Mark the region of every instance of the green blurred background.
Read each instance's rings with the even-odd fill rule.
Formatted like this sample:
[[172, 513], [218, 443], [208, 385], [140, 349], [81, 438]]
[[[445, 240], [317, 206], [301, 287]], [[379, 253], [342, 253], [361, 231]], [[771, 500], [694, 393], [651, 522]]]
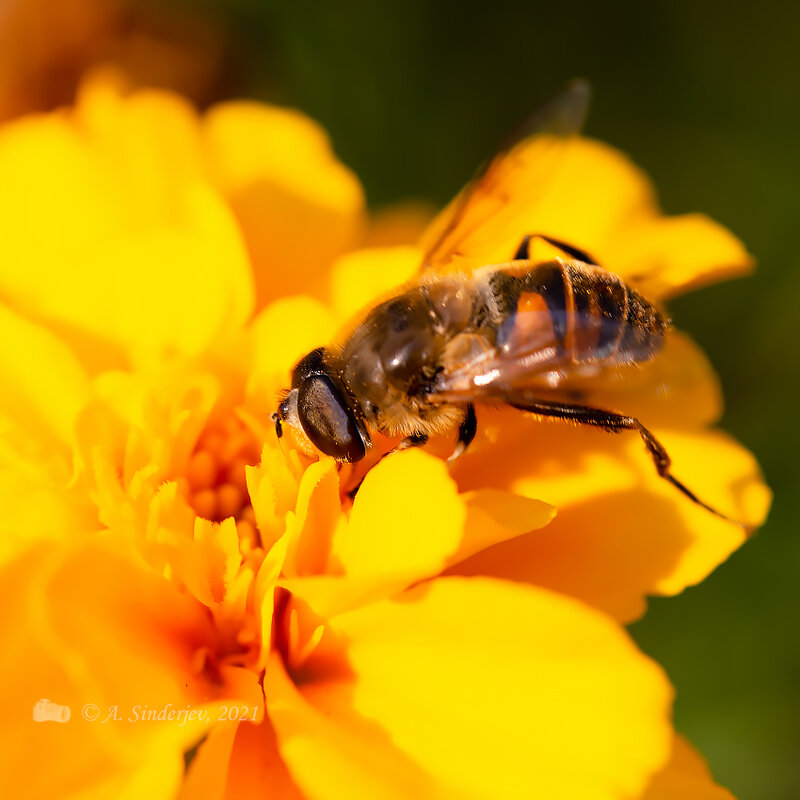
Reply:
[[755, 276], [696, 292], [671, 304], [672, 317], [704, 346], [722, 377], [728, 403], [723, 425], [758, 455], [777, 498], [767, 527], [699, 586], [674, 599], [652, 601], [648, 615], [631, 630], [643, 648], [664, 665], [678, 689], [676, 724], [707, 756], [717, 779], [743, 800], [800, 798], [800, 718], [800, 638], [797, 634], [800, 548], [797, 511], [791, 498], [800, 481], [795, 456], [799, 356], [795, 328], [800, 300], [800, 248], [796, 234], [800, 169], [800, 4], [675, 0], [606, 3], [578, 0], [544, 3], [501, 0], [486, 3], [362, 0], [272, 2], [268, 0], [172, 0], [150, 4], [153, 19], [170, 9], [211, 23], [212, 30], [223, 32], [220, 77], [207, 97], [250, 96], [301, 108], [328, 128], [339, 156], [361, 176], [373, 207], [408, 197], [447, 201], [502, 137], [542, 99], [576, 75], [590, 79], [596, 94], [586, 132], [622, 148], [654, 178], [666, 212], [704, 211], [739, 234], [760, 263]]

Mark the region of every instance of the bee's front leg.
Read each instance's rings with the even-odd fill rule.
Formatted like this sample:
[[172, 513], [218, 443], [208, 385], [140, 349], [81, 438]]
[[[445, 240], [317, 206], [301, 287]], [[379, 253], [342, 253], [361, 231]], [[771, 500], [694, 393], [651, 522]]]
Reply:
[[474, 406], [470, 403], [465, 410], [465, 415], [459, 427], [454, 451], [448, 459], [448, 463], [452, 463], [464, 453], [474, 439], [477, 431], [477, 421]]
[[412, 434], [404, 439], [391, 450], [386, 453], [383, 457], [393, 454], [397, 452], [415, 447], [422, 447], [428, 442], [429, 438], [428, 434], [421, 433], [419, 434]]

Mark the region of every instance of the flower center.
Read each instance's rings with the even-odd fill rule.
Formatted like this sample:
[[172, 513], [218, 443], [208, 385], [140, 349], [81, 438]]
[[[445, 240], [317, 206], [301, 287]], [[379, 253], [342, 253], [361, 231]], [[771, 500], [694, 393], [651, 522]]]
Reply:
[[187, 465], [185, 476], [188, 501], [198, 515], [217, 523], [232, 516], [236, 521], [240, 540], [256, 541], [255, 518], [247, 490], [245, 466], [258, 464], [260, 457], [260, 446], [252, 432], [235, 416], [229, 415], [217, 425], [209, 428], [202, 433]]

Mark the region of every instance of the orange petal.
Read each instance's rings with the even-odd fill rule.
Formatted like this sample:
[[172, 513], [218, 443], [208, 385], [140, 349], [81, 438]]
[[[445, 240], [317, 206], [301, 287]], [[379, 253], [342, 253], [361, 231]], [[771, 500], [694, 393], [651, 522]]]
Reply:
[[735, 800], [730, 791], [716, 784], [705, 761], [683, 737], [676, 735], [673, 742], [672, 754], [665, 768], [653, 777], [641, 800], [707, 800]]
[[[266, 692], [281, 751], [295, 778], [312, 797], [326, 797], [324, 787], [337, 786], [341, 796], [383, 796], [374, 773], [390, 786], [396, 777], [391, 769], [404, 758], [416, 767], [406, 773], [406, 797], [411, 787], [425, 796], [500, 798], [538, 797], [623, 798], [642, 791], [650, 775], [667, 761], [670, 738], [669, 711], [671, 690], [660, 669], [639, 652], [620, 628], [598, 612], [566, 598], [538, 589], [490, 579], [439, 579], [408, 590], [395, 601], [385, 601], [339, 616], [330, 622], [331, 633], [341, 637], [344, 661], [339, 672], [317, 673], [319, 679], [293, 690], [279, 673], [268, 670]], [[366, 762], [367, 746], [381, 755]], [[431, 777], [418, 788], [407, 781], [421, 782], [425, 772]], [[331, 751], [319, 758], [320, 741]], [[272, 709], [277, 695], [282, 705]]]
[[[107, 545], [95, 544], [74, 548], [48, 546], [32, 549], [2, 572], [7, 611], [0, 621], [5, 646], [0, 661], [0, 677], [7, 690], [4, 697], [5, 712], [0, 730], [2, 769], [9, 792], [23, 796], [66, 796], [79, 789], [88, 796], [173, 797], [182, 770], [183, 752], [193, 746], [208, 725], [199, 713], [202, 704], [225, 693], [224, 677], [219, 687], [202, 673], [197, 651], [213, 645], [212, 633], [202, 608], [179, 594], [164, 578], [149, 572]], [[33, 721], [33, 707], [41, 697], [71, 709], [68, 724]], [[196, 709], [200, 718], [186, 722], [144, 719], [147, 710]], [[34, 751], [48, 753], [48, 770], [21, 769]]]
[[265, 719], [260, 725], [248, 722], [218, 724], [200, 745], [188, 771], [177, 800], [260, 800], [268, 796], [272, 800], [304, 800], [282, 761], [275, 742], [275, 733], [269, 720]]
[[[626, 622], [644, 612], [646, 594], [675, 594], [701, 580], [746, 539], [741, 526], [725, 521], [690, 501], [659, 476], [635, 433], [615, 436], [552, 422], [519, 421], [511, 440], [478, 454], [464, 456], [456, 474], [462, 488], [488, 484], [547, 501], [558, 508], [557, 518], [542, 530], [499, 544], [450, 569], [460, 574], [489, 575], [541, 585], [579, 598]], [[763, 522], [770, 499], [752, 455], [723, 434], [655, 431], [673, 458], [674, 473], [704, 500], [732, 518], [753, 526]], [[520, 461], [522, 452], [528, 453], [525, 464]], [[519, 436], [527, 428], [527, 438]]]
[[226, 724], [216, 724], [198, 746], [189, 766], [177, 796], [179, 800], [224, 800], [232, 749], [239, 725], [238, 723]]
[[277, 800], [302, 800], [302, 796], [281, 758], [276, 743], [276, 736], [272, 723], [267, 717], [261, 724], [246, 722], [240, 724], [234, 741], [225, 796], [233, 800], [260, 800], [265, 797], [273, 798]]
[[235, 102], [217, 106], [208, 113], [204, 122], [205, 153], [211, 175], [233, 208], [247, 244], [255, 275], [258, 308], [281, 295], [321, 291], [320, 277], [333, 259], [356, 244], [363, 224], [364, 194], [353, 173], [336, 160], [326, 134], [317, 124], [298, 112], [246, 102]]

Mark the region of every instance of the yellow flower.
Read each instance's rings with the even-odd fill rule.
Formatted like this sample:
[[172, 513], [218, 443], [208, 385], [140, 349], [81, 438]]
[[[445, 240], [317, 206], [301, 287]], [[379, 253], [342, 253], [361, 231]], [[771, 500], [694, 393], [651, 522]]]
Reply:
[[[452, 472], [437, 455], [413, 450], [386, 458], [368, 473], [352, 503], [335, 461], [305, 457], [275, 437], [268, 417], [297, 357], [327, 340], [348, 315], [409, 275], [420, 253], [412, 246], [347, 251], [368, 240], [360, 184], [332, 155], [323, 131], [298, 114], [248, 103], [224, 104], [201, 116], [174, 95], [146, 92], [124, 96], [104, 82], [86, 86], [74, 109], [18, 121], [0, 130], [0, 207], [5, 243], [0, 269], [0, 330], [8, 345], [0, 355], [0, 471], [3, 613], [0, 680], [5, 688], [0, 763], [15, 794], [37, 797], [461, 797], [634, 798], [726, 796], [670, 726], [671, 688], [659, 667], [639, 652], [619, 623], [641, 614], [646, 594], [671, 594], [699, 580], [743, 541], [741, 529], [693, 506], [656, 476], [638, 441], [545, 424], [517, 414], [481, 410], [482, 434]], [[704, 218], [660, 218], [643, 178], [621, 157], [598, 144], [576, 144], [587, 198], [573, 198], [573, 234], [623, 273], [637, 263], [658, 295], [747, 262], [738, 242]], [[719, 393], [707, 363], [688, 339], [676, 336], [660, 365], [643, 369], [632, 407], [665, 439], [686, 482], [734, 518], [760, 523], [769, 500], [752, 458], [728, 438], [706, 430], [719, 411]], [[46, 700], [71, 708], [68, 723], [38, 722]], [[590, 193], [617, 187], [598, 222]], [[652, 387], [667, 380], [674, 394], [666, 401]], [[616, 251], [617, 224], [630, 234]], [[28, 768], [46, 753], [46, 769]]]

